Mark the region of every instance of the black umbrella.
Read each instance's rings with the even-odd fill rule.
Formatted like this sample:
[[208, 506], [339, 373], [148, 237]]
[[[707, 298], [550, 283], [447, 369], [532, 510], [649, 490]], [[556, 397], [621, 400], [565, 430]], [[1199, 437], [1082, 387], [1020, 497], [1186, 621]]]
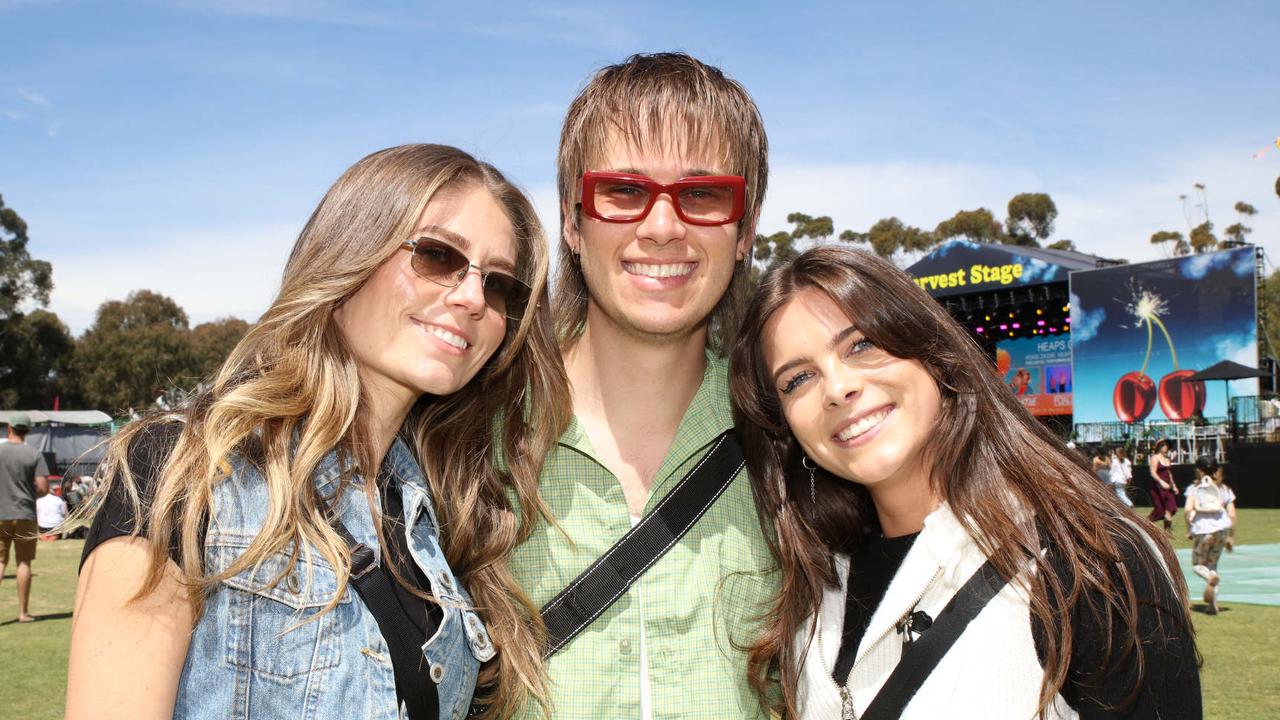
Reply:
[[1261, 370], [1243, 365], [1230, 360], [1223, 360], [1187, 378], [1188, 381], [1221, 380], [1225, 381], [1256, 377], [1270, 377], [1269, 373]]
[[1228, 412], [1232, 417], [1233, 432], [1234, 434], [1234, 416], [1230, 404], [1231, 397], [1228, 382], [1232, 380], [1257, 377], [1261, 378], [1270, 377], [1269, 373], [1261, 370], [1243, 365], [1230, 360], [1223, 360], [1187, 378], [1188, 381], [1222, 380], [1226, 391]]

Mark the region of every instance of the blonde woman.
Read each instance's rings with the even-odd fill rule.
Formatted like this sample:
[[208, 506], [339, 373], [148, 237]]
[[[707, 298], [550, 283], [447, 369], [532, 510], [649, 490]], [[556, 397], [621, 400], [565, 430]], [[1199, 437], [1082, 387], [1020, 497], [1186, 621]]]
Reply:
[[[190, 408], [176, 416], [141, 421], [122, 430], [109, 450], [107, 481], [82, 561], [72, 633], [67, 718], [280, 717], [459, 718], [467, 714], [478, 684], [485, 714], [496, 716], [543, 697], [536, 613], [510, 575], [505, 558], [540, 507], [535, 488], [541, 459], [567, 422], [567, 390], [543, 297], [547, 263], [540, 227], [529, 201], [495, 169], [452, 147], [413, 144], [372, 153], [348, 170], [325, 195], [292, 250], [277, 299]], [[371, 603], [363, 590], [366, 577], [386, 582], [387, 594]], [[388, 632], [383, 619], [395, 615], [405, 632]], [[394, 660], [406, 647], [413, 653], [408, 663]]]

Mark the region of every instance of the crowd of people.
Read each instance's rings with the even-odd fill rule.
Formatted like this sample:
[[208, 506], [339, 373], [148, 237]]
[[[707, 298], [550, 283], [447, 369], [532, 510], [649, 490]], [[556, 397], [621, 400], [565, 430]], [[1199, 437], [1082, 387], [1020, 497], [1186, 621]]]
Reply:
[[1091, 462], [1093, 471], [1101, 483], [1114, 489], [1118, 499], [1130, 508], [1134, 507], [1133, 494], [1149, 500], [1152, 508], [1147, 520], [1160, 525], [1168, 535], [1172, 536], [1175, 516], [1181, 506], [1184, 512], [1186, 538], [1192, 541], [1192, 570], [1206, 582], [1203, 597], [1206, 613], [1213, 614], [1220, 612], [1217, 600], [1220, 579], [1216, 566], [1223, 550], [1233, 550], [1236, 522], [1235, 493], [1225, 481], [1225, 470], [1212, 455], [1202, 455], [1194, 460], [1194, 480], [1180, 490], [1171, 470], [1174, 462], [1169, 441], [1161, 439], [1154, 444], [1145, 458], [1139, 457], [1140, 464], [1145, 464], [1146, 483], [1136, 487], [1133, 481], [1133, 467], [1127, 447], [1100, 445], [1094, 450]]
[[[276, 299], [208, 385], [185, 407], [130, 423], [111, 440], [98, 491], [71, 516], [87, 523], [70, 649], [67, 718], [307, 717], [806, 718], [1199, 718], [1202, 698], [1186, 588], [1167, 535], [1125, 508], [1134, 466], [1122, 452], [1087, 464], [1025, 410], [963, 327], [897, 267], [867, 252], [822, 246], [778, 262], [752, 286], [753, 241], [768, 177], [765, 125], [748, 91], [717, 68], [680, 52], [635, 56], [597, 72], [568, 107], [558, 154], [557, 282], [549, 292], [550, 257], [533, 205], [499, 170], [452, 146], [421, 144], [382, 149], [355, 163], [326, 193], [293, 246]], [[1235, 515], [1227, 495], [1195, 492], [1186, 502], [1204, 576], [1214, 588], [1222, 515]]]

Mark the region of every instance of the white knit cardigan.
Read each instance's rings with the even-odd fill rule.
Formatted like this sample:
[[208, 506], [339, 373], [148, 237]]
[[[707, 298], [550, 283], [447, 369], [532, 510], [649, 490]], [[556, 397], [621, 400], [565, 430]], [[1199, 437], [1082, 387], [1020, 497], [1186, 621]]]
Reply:
[[[975, 618], [921, 686], [900, 717], [907, 719], [966, 718], [1032, 720], [1036, 715], [1043, 672], [1033, 640], [1028, 599], [1024, 583], [1014, 581], [1006, 585]], [[923, 529], [892, 580], [863, 637], [847, 685], [856, 716], [860, 717], [899, 661], [902, 650], [902, 637], [895, 629], [896, 622], [910, 610], [923, 610], [935, 618], [964, 583], [987, 559], [945, 503], [927, 517]], [[804, 720], [831, 720], [843, 717], [840, 689], [831, 676], [841, 636], [849, 568], [848, 557], [837, 558], [841, 588], [825, 590], [818, 614], [818, 632], [804, 653], [798, 691], [799, 715]], [[1078, 718], [1077, 713], [1057, 694], [1046, 716], [1050, 718]], [[810, 633], [812, 618], [800, 630], [794, 642], [803, 650]]]

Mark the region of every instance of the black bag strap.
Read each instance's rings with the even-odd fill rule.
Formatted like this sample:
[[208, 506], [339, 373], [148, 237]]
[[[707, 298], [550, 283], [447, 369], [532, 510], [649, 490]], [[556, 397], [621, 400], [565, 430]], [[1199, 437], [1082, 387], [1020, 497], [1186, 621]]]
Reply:
[[437, 685], [430, 678], [422, 648], [415, 645], [413, 638], [421, 635], [406, 613], [385, 573], [381, 571], [379, 561], [373, 549], [355, 539], [334, 512], [330, 514], [330, 524], [348, 545], [351, 553], [351, 573], [349, 581], [376, 621], [390, 653], [397, 690], [412, 720], [435, 720], [440, 716]]
[[589, 567], [541, 609], [541, 615], [547, 629], [548, 643], [543, 658], [550, 657], [575, 637], [623, 595], [633, 583], [679, 541], [721, 495], [745, 464], [739, 443], [733, 430], [728, 430], [716, 438], [711, 447], [694, 468], [661, 500], [657, 506]]
[[918, 639], [904, 646], [902, 658], [861, 716], [861, 720], [896, 720], [923, 683], [974, 618], [1007, 583], [989, 560], [972, 575], [947, 604], [933, 623]]

